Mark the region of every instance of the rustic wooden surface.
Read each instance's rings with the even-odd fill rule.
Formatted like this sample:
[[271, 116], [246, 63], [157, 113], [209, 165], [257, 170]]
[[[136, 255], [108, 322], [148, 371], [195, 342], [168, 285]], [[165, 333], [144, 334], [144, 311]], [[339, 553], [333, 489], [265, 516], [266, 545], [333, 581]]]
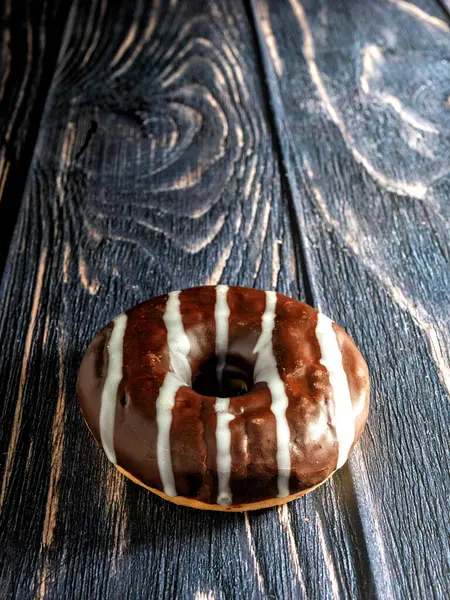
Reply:
[[3, 269], [24, 190], [25, 184], [47, 94], [55, 67], [65, 21], [67, 16], [67, 7], [57, 1], [39, 3], [26, 0], [6, 0], [0, 3], [0, 189], [0, 221], [3, 227], [0, 243], [0, 272]]
[[[74, 2], [68, 12], [57, 3], [3, 3], [1, 125], [2, 245], [10, 244], [1, 283], [1, 392], [0, 598], [191, 598], [196, 600], [266, 598], [443, 598], [449, 595], [446, 517], [448, 492], [449, 292], [450, 21], [441, 4], [433, 0], [311, 1], [114, 2]], [[207, 514], [170, 505], [125, 480], [110, 466], [83, 424], [75, 399], [76, 372], [83, 352], [93, 334], [119, 312], [144, 299], [171, 289], [219, 281], [281, 291], [315, 304], [348, 329], [363, 350], [372, 372], [373, 400], [368, 426], [349, 464], [319, 490], [285, 507], [248, 514]]]

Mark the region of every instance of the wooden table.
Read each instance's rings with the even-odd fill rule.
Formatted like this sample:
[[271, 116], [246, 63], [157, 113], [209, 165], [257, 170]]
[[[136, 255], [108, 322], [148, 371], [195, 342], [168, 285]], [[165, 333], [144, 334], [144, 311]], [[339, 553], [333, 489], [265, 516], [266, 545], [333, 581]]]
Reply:
[[[0, 100], [1, 343], [1, 490], [0, 597], [5, 598], [97, 599], [174, 598], [198, 600], [332, 598], [445, 598], [449, 593], [447, 564], [449, 368], [450, 19], [437, 0], [258, 0], [90, 2], [3, 0], [2, 9]], [[76, 374], [82, 354], [93, 334], [124, 308], [171, 289], [218, 282], [276, 289], [317, 306], [351, 332], [369, 362], [374, 387], [368, 427], [348, 464], [321, 488], [291, 505], [248, 514], [209, 514], [172, 506], [122, 478], [109, 464], [83, 424], [75, 395]]]

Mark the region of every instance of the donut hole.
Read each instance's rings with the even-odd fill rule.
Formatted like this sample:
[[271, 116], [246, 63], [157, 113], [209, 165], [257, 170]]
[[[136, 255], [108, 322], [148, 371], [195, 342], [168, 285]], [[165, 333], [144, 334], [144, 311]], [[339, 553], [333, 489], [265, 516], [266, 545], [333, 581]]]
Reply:
[[213, 397], [221, 397], [225, 398], [245, 395], [251, 390], [254, 384], [253, 377], [253, 365], [239, 357], [228, 356], [221, 375], [221, 381], [219, 381], [218, 364], [217, 356], [213, 356], [201, 364], [193, 380], [192, 387], [194, 391], [201, 395]]

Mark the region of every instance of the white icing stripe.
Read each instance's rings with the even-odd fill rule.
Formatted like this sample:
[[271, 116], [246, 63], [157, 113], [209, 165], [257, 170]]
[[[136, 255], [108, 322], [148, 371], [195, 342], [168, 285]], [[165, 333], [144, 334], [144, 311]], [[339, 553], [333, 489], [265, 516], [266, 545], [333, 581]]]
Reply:
[[225, 366], [228, 347], [229, 323], [230, 310], [227, 301], [228, 286], [224, 285], [217, 285], [216, 290], [215, 319], [216, 333], [216, 356], [218, 361], [216, 371], [219, 384], [221, 386], [223, 371]]
[[290, 431], [286, 416], [286, 412], [289, 402], [281, 379], [278, 372], [276, 360], [273, 351], [273, 344], [272, 337], [275, 324], [275, 313], [277, 301], [277, 296], [275, 292], [267, 291], [265, 311], [262, 318], [262, 329], [261, 334], [252, 352], [258, 354], [254, 371], [254, 382], [266, 382], [271, 393], [272, 401], [271, 408], [276, 420], [277, 448], [278, 480], [278, 498], [289, 496], [289, 479], [291, 471], [290, 445]]
[[334, 424], [339, 448], [337, 468], [340, 468], [346, 461], [352, 444], [354, 440], [355, 430], [355, 425], [351, 398], [347, 378], [342, 361], [342, 355], [338, 343], [336, 334], [332, 326], [334, 322], [324, 315], [319, 312], [316, 330], [316, 335], [320, 346], [321, 354], [321, 358], [320, 363], [325, 366], [328, 371], [331, 386], [333, 391], [334, 407]]
[[170, 432], [172, 420], [172, 410], [174, 406], [176, 394], [179, 388], [184, 385], [174, 373], [168, 372], [160, 389], [156, 403], [157, 439], [157, 461], [159, 472], [162, 482], [164, 492], [169, 496], [177, 496], [176, 491], [171, 459], [170, 438]]
[[108, 365], [107, 372], [102, 392], [99, 420], [100, 438], [106, 455], [112, 464], [117, 463], [114, 445], [114, 430], [118, 388], [123, 376], [123, 342], [127, 321], [127, 316], [124, 313], [115, 319], [112, 332], [108, 344]]
[[229, 403], [229, 398], [216, 398], [215, 409], [217, 414], [216, 441], [218, 484], [218, 493], [217, 504], [227, 506], [232, 505], [232, 497], [229, 483], [231, 468], [231, 436], [229, 424], [234, 419], [234, 415], [228, 413]]
[[[353, 411], [354, 417], [355, 422], [357, 418], [362, 413], [364, 409], [366, 404], [366, 400], [367, 390], [363, 389], [359, 395], [356, 405]], [[353, 407], [353, 402], [352, 405]]]
[[179, 299], [180, 291], [176, 291], [169, 294], [163, 319], [167, 330], [167, 341], [169, 349], [170, 368], [186, 385], [191, 386], [191, 368], [187, 357], [190, 351], [190, 344], [189, 339], [185, 332], [180, 311], [180, 301]]
[[169, 496], [177, 496], [176, 491], [171, 459], [170, 440], [170, 432], [172, 420], [172, 411], [174, 407], [176, 394], [179, 388], [185, 385], [191, 386], [191, 368], [187, 357], [190, 351], [190, 343], [184, 329], [180, 308], [179, 291], [169, 293], [163, 318], [167, 331], [167, 340], [171, 370], [166, 374], [163, 384], [160, 389], [156, 403], [157, 417], [157, 463], [164, 491]]

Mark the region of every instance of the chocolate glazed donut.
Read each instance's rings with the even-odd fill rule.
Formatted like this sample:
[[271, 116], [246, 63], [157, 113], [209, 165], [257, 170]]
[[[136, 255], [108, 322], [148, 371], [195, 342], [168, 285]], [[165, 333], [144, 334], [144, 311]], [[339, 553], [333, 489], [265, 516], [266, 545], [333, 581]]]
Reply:
[[93, 339], [81, 364], [78, 381], [79, 403], [88, 427], [112, 463], [128, 477], [159, 495], [176, 503], [204, 509], [234, 511], [260, 508], [280, 504], [301, 496], [320, 484], [345, 463], [366, 422], [369, 405], [369, 380], [367, 366], [357, 347], [341, 327], [306, 304], [274, 292], [220, 285], [193, 288], [152, 299], [119, 316]]

